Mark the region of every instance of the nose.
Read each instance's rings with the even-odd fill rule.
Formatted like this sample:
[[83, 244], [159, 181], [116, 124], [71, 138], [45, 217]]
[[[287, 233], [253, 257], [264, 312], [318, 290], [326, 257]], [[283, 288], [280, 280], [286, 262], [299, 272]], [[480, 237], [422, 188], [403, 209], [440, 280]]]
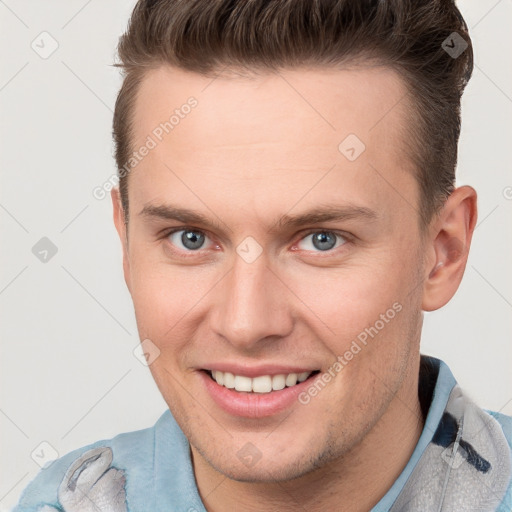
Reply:
[[236, 254], [232, 269], [228, 274], [219, 284], [215, 298], [216, 303], [210, 320], [213, 331], [226, 340], [240, 351], [255, 352], [268, 343], [273, 343], [277, 340], [290, 334], [293, 328], [292, 300], [293, 295], [274, 270], [269, 267], [267, 258], [263, 252], [255, 261], [249, 263]]

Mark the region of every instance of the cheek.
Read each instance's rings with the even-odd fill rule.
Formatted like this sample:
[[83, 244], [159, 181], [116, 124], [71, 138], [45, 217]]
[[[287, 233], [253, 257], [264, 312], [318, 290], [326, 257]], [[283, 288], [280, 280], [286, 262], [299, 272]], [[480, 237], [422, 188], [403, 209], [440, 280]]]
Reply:
[[198, 300], [201, 287], [198, 280], [198, 276], [194, 273], [193, 278], [190, 270], [186, 271], [150, 259], [141, 252], [132, 258], [131, 273], [131, 293], [140, 334], [152, 339], [159, 340], [184, 318]]
[[214, 272], [211, 267], [178, 266], [150, 257], [149, 252], [140, 251], [137, 258], [133, 258], [132, 273], [132, 288], [131, 292], [140, 339], [150, 339], [160, 350], [159, 364], [169, 368], [178, 366], [182, 368], [187, 366], [186, 362], [188, 355], [196, 345], [192, 341], [197, 338], [197, 328], [203, 325], [214, 289], [219, 280], [219, 272]]
[[390, 263], [382, 259], [372, 257], [374, 261], [370, 264], [361, 263], [340, 268], [314, 269], [290, 277], [293, 291], [316, 316], [318, 322], [323, 322], [326, 329], [331, 328], [337, 335], [346, 332], [351, 332], [356, 327], [365, 327], [367, 323], [376, 321], [381, 313], [385, 313], [393, 304], [403, 296], [404, 275], [401, 280], [392, 275], [389, 269]]
[[361, 257], [358, 262], [341, 268], [313, 269], [308, 272], [289, 277], [293, 282], [292, 289], [307, 307], [310, 328], [314, 324], [319, 339], [321, 339], [331, 354], [333, 361], [341, 355], [343, 364], [351, 367], [349, 373], [363, 371], [369, 367], [384, 371], [384, 366], [395, 368], [397, 363], [405, 357], [410, 343], [411, 329], [416, 320], [411, 318], [416, 304], [415, 294], [410, 291], [418, 288], [415, 268], [417, 264], [413, 254], [402, 249], [394, 251], [388, 247], [372, 253], [370, 257]]

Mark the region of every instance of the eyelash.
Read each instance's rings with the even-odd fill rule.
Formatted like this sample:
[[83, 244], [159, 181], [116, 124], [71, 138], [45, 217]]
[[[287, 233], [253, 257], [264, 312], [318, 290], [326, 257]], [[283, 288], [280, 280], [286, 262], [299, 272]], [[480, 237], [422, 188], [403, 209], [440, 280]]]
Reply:
[[[301, 237], [298, 241], [300, 241], [312, 234], [319, 233], [331, 233], [343, 239], [344, 243], [332, 249], [325, 251], [310, 251], [320, 254], [324, 253], [326, 256], [330, 256], [345, 248], [346, 245], [353, 242], [353, 237], [345, 232], [329, 229], [316, 228], [318, 229], [312, 229], [303, 233]], [[184, 231], [191, 231], [203, 234], [209, 238], [208, 233], [200, 229], [187, 226], [180, 226], [182, 227], [169, 229], [162, 235], [162, 239], [166, 239], [171, 235], [177, 232]], [[201, 249], [194, 251], [187, 251], [183, 254], [181, 250], [172, 249], [172, 253], [180, 253], [180, 256], [185, 257], [192, 257], [202, 253], [203, 249]], [[169, 241], [169, 245], [172, 246], [172, 245]]]

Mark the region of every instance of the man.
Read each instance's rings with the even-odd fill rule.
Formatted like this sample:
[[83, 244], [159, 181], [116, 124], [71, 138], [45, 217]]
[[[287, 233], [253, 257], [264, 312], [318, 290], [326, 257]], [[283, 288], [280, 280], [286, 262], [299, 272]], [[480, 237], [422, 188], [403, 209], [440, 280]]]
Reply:
[[461, 95], [472, 71], [472, 50], [466, 26], [456, 7], [449, 1], [272, 0], [234, 1], [142, 1], [136, 5], [127, 33], [120, 40], [119, 53], [126, 75], [116, 104], [114, 134], [120, 183], [112, 192], [114, 220], [123, 248], [124, 276], [134, 304], [139, 334], [150, 369], [169, 408], [153, 428], [125, 434], [73, 451], [41, 471], [22, 496], [16, 511], [268, 511], [272, 510], [393, 511], [511, 510], [511, 418], [480, 409], [466, 397], [444, 362], [419, 355], [423, 311], [436, 311], [450, 300], [461, 282], [477, 217], [475, 190], [468, 186], [454, 187]]

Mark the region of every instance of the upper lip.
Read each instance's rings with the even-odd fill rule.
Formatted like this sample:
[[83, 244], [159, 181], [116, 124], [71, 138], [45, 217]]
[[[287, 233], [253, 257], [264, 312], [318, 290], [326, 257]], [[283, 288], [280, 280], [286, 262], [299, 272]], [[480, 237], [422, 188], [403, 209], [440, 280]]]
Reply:
[[211, 363], [202, 368], [208, 370], [212, 370], [224, 372], [229, 372], [235, 375], [245, 376], [253, 378], [254, 377], [267, 375], [274, 376], [274, 375], [295, 373], [299, 374], [305, 372], [312, 372], [320, 369], [307, 366], [298, 365], [296, 366], [272, 364], [267, 364], [255, 366], [249, 366], [238, 363]]

